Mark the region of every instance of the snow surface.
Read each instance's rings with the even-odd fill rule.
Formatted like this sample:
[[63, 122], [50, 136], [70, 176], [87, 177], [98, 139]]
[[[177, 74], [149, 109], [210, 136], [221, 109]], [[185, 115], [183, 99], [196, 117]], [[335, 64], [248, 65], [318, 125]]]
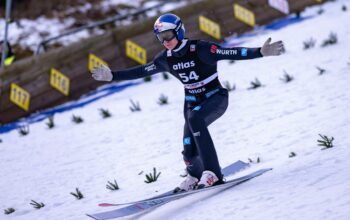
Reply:
[[[149, 213], [125, 219], [269, 219], [350, 220], [350, 139], [349, 94], [350, 76], [350, 30], [350, 11], [343, 12], [340, 7], [345, 4], [350, 7], [349, 1], [339, 0], [321, 6], [326, 10], [322, 15], [318, 15], [319, 6], [310, 8], [302, 15], [315, 17], [279, 30], [262, 34], [246, 42], [245, 46], [261, 46], [270, 35], [275, 40], [284, 40], [287, 52], [282, 56], [235, 62], [221, 61], [219, 65], [220, 80], [236, 84], [237, 90], [230, 93], [230, 104], [225, 114], [210, 127], [222, 167], [235, 161], [260, 158], [261, 162], [233, 177], [237, 177], [260, 168], [273, 168], [271, 172], [222, 193], [212, 192], [190, 196], [165, 205]], [[56, 127], [52, 130], [47, 129], [46, 122], [31, 124], [29, 136], [20, 137], [16, 130], [1, 135], [0, 154], [0, 206], [2, 210], [12, 207], [17, 211], [9, 215], [1, 215], [0, 219], [23, 220], [88, 219], [85, 214], [112, 209], [97, 207], [99, 202], [125, 202], [150, 197], [173, 188], [183, 180], [179, 175], [185, 171], [182, 160], [183, 94], [182, 86], [175, 78], [165, 81], [159, 77], [151, 82], [131, 87], [85, 106], [55, 115]], [[334, 148], [323, 150], [317, 144], [318, 134], [335, 137]], [[144, 184], [144, 174], [151, 172], [154, 166], [162, 173], [156, 183]], [[339, 44], [321, 48], [322, 41], [327, 38], [330, 32], [337, 33]], [[105, 188], [107, 182], [116, 179], [121, 190], [111, 192]], [[315, 48], [303, 51], [303, 42], [313, 37], [317, 41]], [[142, 112], [130, 113], [130, 99], [140, 102]], [[266, 86], [255, 90], [246, 90], [256, 77]], [[158, 106], [157, 100], [161, 93], [169, 97], [170, 105]], [[113, 114], [112, 118], [102, 119], [98, 112], [101, 107], [107, 109]], [[77, 201], [70, 193], [78, 187], [86, 198]], [[287, 84], [280, 81], [285, 70], [296, 79]], [[81, 116], [86, 121], [78, 125], [71, 122], [72, 114]], [[31, 200], [45, 203], [45, 207], [37, 211], [30, 204]], [[323, 75], [319, 75], [316, 65], [327, 70]], [[294, 151], [298, 156], [291, 158], [287, 156]]]

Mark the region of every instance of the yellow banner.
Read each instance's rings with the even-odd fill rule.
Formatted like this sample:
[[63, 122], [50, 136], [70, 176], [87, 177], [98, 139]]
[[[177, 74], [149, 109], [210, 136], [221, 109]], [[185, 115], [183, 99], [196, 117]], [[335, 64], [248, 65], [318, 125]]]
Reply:
[[30, 97], [30, 93], [25, 90], [19, 86], [13, 83], [11, 85], [10, 97], [10, 101], [26, 111], [30, 110], [29, 109]]
[[214, 38], [218, 39], [219, 41], [221, 38], [221, 34], [220, 25], [217, 23], [203, 16], [199, 16], [199, 26], [200, 30], [206, 33]]
[[91, 71], [94, 67], [98, 67], [103, 65], [108, 66], [106, 62], [100, 58], [95, 55], [91, 53], [89, 55], [89, 67], [90, 73]]
[[53, 68], [51, 68], [50, 79], [50, 85], [66, 96], [70, 95], [69, 94], [70, 86], [70, 79], [62, 73], [57, 70]]
[[146, 64], [147, 62], [147, 57], [146, 50], [140, 46], [130, 40], [127, 40], [126, 43], [126, 56], [136, 61], [141, 64]]
[[251, 11], [247, 9], [236, 3], [235, 2], [233, 6], [234, 10], [234, 14], [235, 18], [253, 27], [255, 26], [255, 14]]

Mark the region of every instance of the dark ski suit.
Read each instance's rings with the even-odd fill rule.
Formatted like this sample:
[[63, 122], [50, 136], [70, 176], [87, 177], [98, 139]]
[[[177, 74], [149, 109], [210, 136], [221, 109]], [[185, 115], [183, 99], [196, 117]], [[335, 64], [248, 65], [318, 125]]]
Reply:
[[208, 130], [209, 125], [224, 114], [228, 105], [228, 91], [221, 86], [218, 78], [217, 67], [217, 61], [222, 60], [238, 60], [251, 59], [261, 57], [260, 48], [245, 48], [241, 47], [231, 48], [223, 48], [219, 45], [214, 43], [196, 40], [189, 40], [185, 39], [173, 50], [163, 50], [155, 57], [153, 61], [147, 64], [119, 71], [113, 71], [113, 80], [127, 80], [140, 78], [161, 72], [169, 72], [183, 83], [185, 92], [184, 115], [185, 119], [183, 145], [184, 145], [183, 155], [189, 174], [200, 179], [201, 175], [204, 170], [209, 170], [215, 173], [220, 180], [222, 180], [221, 170], [214, 145]]

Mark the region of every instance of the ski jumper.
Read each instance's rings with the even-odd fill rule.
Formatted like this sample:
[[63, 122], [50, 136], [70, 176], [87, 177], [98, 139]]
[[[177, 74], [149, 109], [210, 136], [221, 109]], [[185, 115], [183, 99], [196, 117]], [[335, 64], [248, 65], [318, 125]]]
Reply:
[[184, 104], [184, 116], [185, 120], [183, 142], [184, 148], [182, 152], [188, 173], [200, 180], [203, 170], [209, 170], [215, 173], [219, 180], [223, 178], [216, 151], [211, 137], [209, 133], [208, 126], [224, 114], [228, 105], [228, 91], [222, 87], [218, 79], [217, 66], [217, 61], [222, 60], [238, 60], [251, 59], [261, 57], [260, 48], [245, 48], [241, 47], [229, 48], [223, 48], [219, 45], [211, 42], [184, 39], [174, 50], [162, 50], [150, 63], [119, 71], [113, 71], [113, 80], [127, 80], [140, 78], [152, 75], [161, 72], [168, 72], [181, 81], [184, 86], [185, 97]]

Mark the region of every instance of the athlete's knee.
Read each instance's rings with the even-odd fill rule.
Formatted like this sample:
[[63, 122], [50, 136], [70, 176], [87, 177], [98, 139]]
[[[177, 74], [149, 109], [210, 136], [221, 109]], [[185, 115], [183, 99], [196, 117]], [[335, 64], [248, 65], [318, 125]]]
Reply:
[[196, 127], [197, 129], [201, 126], [203, 126], [204, 122], [204, 121], [203, 117], [199, 114], [195, 112], [191, 112], [188, 116], [187, 121], [188, 119], [188, 123], [190, 127], [191, 128], [195, 129]]

